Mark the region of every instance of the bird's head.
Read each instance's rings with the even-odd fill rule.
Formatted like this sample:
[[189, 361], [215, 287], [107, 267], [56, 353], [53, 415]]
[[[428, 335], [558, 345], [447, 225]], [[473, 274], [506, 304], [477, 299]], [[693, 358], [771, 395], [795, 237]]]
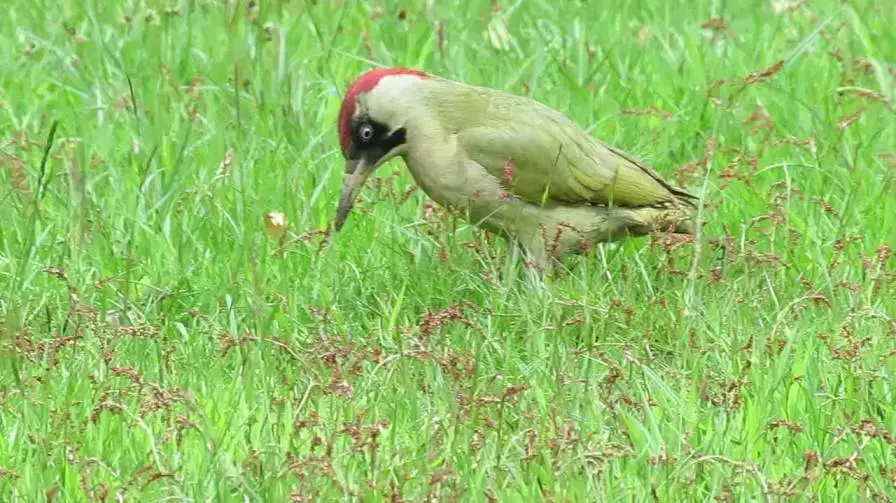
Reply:
[[360, 190], [369, 176], [381, 165], [390, 159], [405, 152], [407, 145], [407, 134], [405, 123], [408, 113], [406, 97], [412, 85], [431, 76], [421, 71], [403, 68], [384, 68], [369, 71], [361, 75], [347, 90], [340, 109], [338, 120], [339, 143], [345, 160], [345, 172], [334, 226], [336, 231], [340, 230], [349, 214]]

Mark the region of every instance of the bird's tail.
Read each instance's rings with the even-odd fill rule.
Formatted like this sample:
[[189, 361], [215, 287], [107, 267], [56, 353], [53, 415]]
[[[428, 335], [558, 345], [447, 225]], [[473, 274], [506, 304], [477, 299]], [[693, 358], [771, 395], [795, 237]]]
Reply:
[[684, 234], [695, 234], [696, 230], [694, 208], [688, 205], [678, 206], [648, 207], [632, 208], [630, 218], [636, 222], [634, 226], [639, 234], [665, 233]]

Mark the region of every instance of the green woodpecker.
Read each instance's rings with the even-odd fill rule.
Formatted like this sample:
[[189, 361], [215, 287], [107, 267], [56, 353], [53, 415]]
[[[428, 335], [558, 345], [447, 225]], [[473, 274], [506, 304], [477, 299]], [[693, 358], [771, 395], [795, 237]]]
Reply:
[[334, 228], [340, 231], [365, 181], [378, 167], [395, 156], [402, 157], [419, 187], [439, 205], [459, 211], [469, 222], [517, 242], [538, 265], [547, 265], [551, 259], [585, 251], [595, 244], [658, 231], [693, 234], [692, 216], [695, 196], [669, 185], [660, 175], [634, 157], [592, 137], [563, 114], [529, 98], [456, 82], [416, 70], [401, 68], [374, 69], [360, 76], [348, 89], [341, 106], [338, 121], [340, 147], [346, 160], [344, 177]]

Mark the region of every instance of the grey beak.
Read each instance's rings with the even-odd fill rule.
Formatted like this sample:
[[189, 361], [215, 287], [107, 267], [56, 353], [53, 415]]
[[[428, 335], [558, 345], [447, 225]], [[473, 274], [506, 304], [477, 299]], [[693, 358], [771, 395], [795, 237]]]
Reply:
[[373, 171], [373, 166], [362, 158], [357, 160], [346, 160], [345, 173], [336, 215], [334, 226], [335, 231], [338, 232], [343, 226], [353, 207], [355, 201], [366, 180]]

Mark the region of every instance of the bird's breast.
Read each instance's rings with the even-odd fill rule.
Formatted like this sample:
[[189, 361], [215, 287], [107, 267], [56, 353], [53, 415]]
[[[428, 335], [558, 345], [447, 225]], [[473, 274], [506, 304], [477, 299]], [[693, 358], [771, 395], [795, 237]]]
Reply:
[[495, 181], [484, 169], [470, 162], [457, 149], [452, 137], [446, 141], [434, 142], [435, 148], [425, 149], [410, 149], [405, 156], [405, 161], [417, 185], [432, 199], [441, 205], [459, 207], [468, 205], [471, 199], [480, 198], [487, 195]]

